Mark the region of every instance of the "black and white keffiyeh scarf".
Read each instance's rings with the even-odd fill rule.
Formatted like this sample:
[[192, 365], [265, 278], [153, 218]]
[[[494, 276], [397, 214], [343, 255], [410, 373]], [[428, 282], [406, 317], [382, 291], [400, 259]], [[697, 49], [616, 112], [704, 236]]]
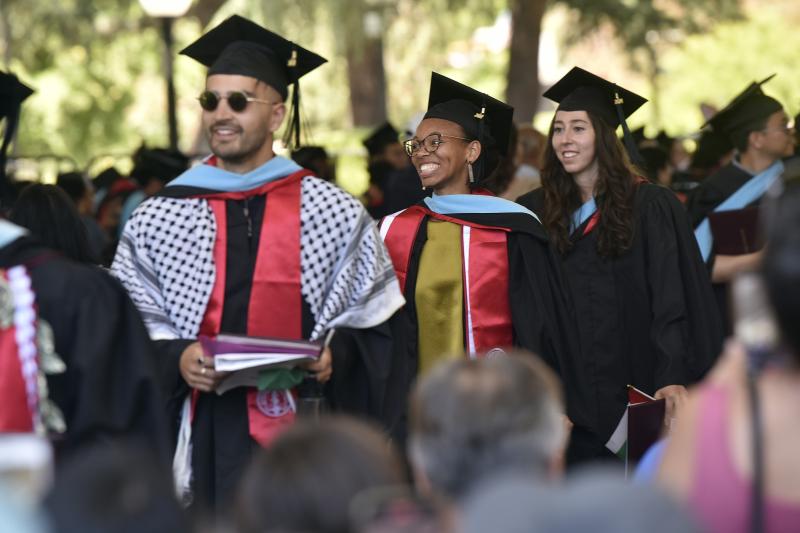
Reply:
[[[324, 181], [311, 176], [301, 179], [301, 292], [316, 320], [311, 339], [320, 338], [327, 330], [337, 327], [368, 328], [384, 322], [404, 303], [389, 255], [372, 220], [360, 204], [351, 195]], [[124, 229], [112, 267], [112, 272], [124, 285], [140, 312], [153, 339], [196, 338], [213, 288], [216, 272], [213, 258], [216, 224], [211, 207], [205, 199], [154, 197], [146, 201], [135, 211]]]
[[[309, 306], [316, 322], [310, 339], [319, 339], [326, 331], [337, 327], [368, 328], [384, 322], [405, 303], [388, 253], [371, 218], [353, 197], [325, 181], [309, 176], [301, 180], [301, 293]], [[153, 340], [196, 338], [214, 285], [216, 273], [213, 256], [217, 228], [212, 209], [206, 199], [155, 197], [146, 201], [135, 210], [124, 229], [112, 267], [112, 273], [122, 282], [141, 314]], [[191, 500], [191, 442], [190, 403], [188, 397], [184, 402], [173, 466], [177, 491], [184, 503]]]

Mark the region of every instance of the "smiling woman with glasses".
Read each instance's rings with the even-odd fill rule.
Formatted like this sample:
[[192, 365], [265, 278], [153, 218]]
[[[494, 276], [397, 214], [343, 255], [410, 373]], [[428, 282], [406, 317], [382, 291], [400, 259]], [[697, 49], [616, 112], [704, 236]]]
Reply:
[[467, 141], [475, 140], [464, 137], [445, 135], [438, 133], [433, 133], [421, 140], [413, 139], [406, 140], [404, 143], [406, 154], [410, 157], [416, 156], [420, 149], [421, 149], [430, 154], [436, 152], [440, 145], [446, 142], [441, 139], [445, 138], [449, 138]]
[[513, 109], [501, 101], [433, 72], [428, 109], [414, 136], [403, 144], [424, 186], [434, 191], [432, 197], [380, 221], [380, 230], [389, 251], [407, 303], [390, 322], [397, 357], [410, 362], [405, 383], [410, 383], [416, 374], [424, 374], [443, 358], [455, 356], [479, 357], [517, 346], [551, 357], [555, 351], [571, 351], [568, 314], [562, 297], [564, 293], [552, 254], [548, 253], [546, 234], [533, 213], [513, 202], [496, 197], [482, 187], [498, 165], [500, 153], [506, 153], [512, 124]]

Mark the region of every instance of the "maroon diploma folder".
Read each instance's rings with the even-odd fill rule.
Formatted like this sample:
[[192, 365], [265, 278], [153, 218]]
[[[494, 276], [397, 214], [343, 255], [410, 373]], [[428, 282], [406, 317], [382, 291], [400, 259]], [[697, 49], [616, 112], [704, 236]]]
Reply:
[[709, 221], [714, 241], [714, 253], [721, 255], [740, 255], [754, 252], [761, 248], [762, 244], [759, 233], [758, 216], [758, 207], [752, 207], [736, 210], [709, 213]]

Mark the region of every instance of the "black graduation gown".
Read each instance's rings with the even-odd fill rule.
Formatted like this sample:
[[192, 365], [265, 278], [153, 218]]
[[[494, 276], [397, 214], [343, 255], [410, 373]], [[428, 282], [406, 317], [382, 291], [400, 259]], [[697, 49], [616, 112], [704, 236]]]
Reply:
[[686, 206], [693, 227], [697, 227], [713, 210], [754, 176], [736, 164], [729, 163], [701, 182], [689, 195]]
[[[692, 193], [688, 198], [687, 207], [694, 229], [719, 205], [755, 176], [739, 166], [729, 163], [703, 181]], [[730, 312], [729, 287], [728, 283], [713, 283], [713, 290], [723, 325], [723, 329], [726, 335], [730, 335], [732, 331], [732, 318]], [[713, 249], [707, 262], [709, 272], [712, 271], [716, 256]], [[760, 198], [745, 207], [752, 207], [760, 205]]]
[[[221, 395], [214, 393], [201, 393], [197, 402], [192, 431], [192, 458], [194, 505], [200, 511], [214, 506], [219, 514], [228, 511], [240, 479], [258, 445], [250, 436], [246, 396], [247, 388], [235, 388]], [[331, 380], [322, 390], [310, 379], [300, 386], [299, 396], [323, 394], [331, 409], [371, 418], [390, 430], [396, 415], [392, 410], [398, 402], [392, 398], [388, 382], [391, 371], [390, 349], [391, 339], [389, 327], [385, 324], [362, 330], [343, 328], [337, 330], [331, 343], [333, 357], [333, 372]], [[227, 248], [225, 291], [221, 332], [246, 334], [251, 288], [267, 194], [243, 200], [226, 200]], [[169, 408], [176, 434], [183, 400], [190, 390], [180, 374], [179, 361], [182, 351], [195, 340], [156, 341], [161, 353], [162, 376], [170, 390]], [[160, 194], [172, 197], [185, 197], [216, 192], [193, 187], [169, 187]], [[302, 299], [302, 335], [308, 339], [315, 325], [309, 304]], [[245, 214], [245, 203], [249, 212], [250, 221]]]
[[157, 378], [154, 347], [137, 310], [118, 281], [98, 267], [78, 264], [40, 246], [31, 239], [23, 237], [0, 249], [0, 268], [7, 269], [17, 265], [25, 265], [32, 281], [39, 316], [52, 327], [56, 351], [66, 365], [66, 372], [47, 376], [49, 395], [62, 412], [67, 428], [65, 433], [56, 437], [54, 442], [57, 464], [68, 455], [94, 444], [124, 439], [130, 445], [147, 447], [167, 470], [171, 460], [167, 421], [164, 415], [162, 391]]
[[[574, 316], [565, 282], [562, 276], [558, 259], [549, 246], [544, 227], [528, 215], [517, 213], [501, 213], [479, 214], [448, 214], [448, 217], [467, 221], [487, 226], [509, 228], [507, 243], [508, 252], [510, 305], [515, 346], [535, 353], [555, 366], [560, 359], [573, 359], [579, 355], [574, 326]], [[418, 372], [418, 334], [415, 298], [417, 277], [421, 255], [427, 238], [427, 223], [430, 217], [424, 217], [412, 247], [404, 292], [407, 304], [390, 319], [394, 343], [396, 371], [406, 377], [393, 380], [392, 386], [405, 388], [402, 397], [406, 396]]]
[[[707, 271], [703, 263], [685, 211], [672, 192], [658, 185], [640, 184], [636, 192], [634, 212], [635, 230], [631, 249], [618, 258], [606, 259], [597, 254], [597, 229], [583, 236], [587, 222], [573, 233], [573, 248], [562, 261], [575, 306], [581, 353], [577, 359], [558, 359], [557, 365], [566, 390], [569, 417], [575, 425], [567, 458], [572, 463], [610, 455], [604, 446], [623, 414], [627, 403], [626, 385], [631, 384], [651, 394], [663, 386], [674, 384], [689, 384], [699, 379], [711, 366], [721, 347], [722, 333]], [[525, 195], [517, 201], [536, 212], [542, 213], [544, 195], [541, 189]]]

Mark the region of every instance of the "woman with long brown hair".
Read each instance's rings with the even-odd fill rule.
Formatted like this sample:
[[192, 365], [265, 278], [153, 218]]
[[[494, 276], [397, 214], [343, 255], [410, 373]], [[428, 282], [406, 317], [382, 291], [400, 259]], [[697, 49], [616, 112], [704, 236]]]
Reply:
[[667, 423], [674, 417], [674, 410], [686, 395], [685, 386], [699, 378], [709, 368], [721, 345], [721, 332], [708, 275], [703, 264], [686, 213], [672, 192], [641, 178], [614, 132], [620, 124], [629, 139], [630, 135], [624, 120], [647, 100], [577, 67], [543, 95], [560, 103], [549, 131], [541, 188], [520, 198], [519, 202], [539, 215], [560, 257], [575, 306], [581, 358], [574, 360], [566, 354], [551, 362], [558, 369], [565, 386], [569, 416], [574, 426], [567, 459], [573, 463], [610, 455], [606, 445], [626, 409], [628, 383], [666, 401]]

